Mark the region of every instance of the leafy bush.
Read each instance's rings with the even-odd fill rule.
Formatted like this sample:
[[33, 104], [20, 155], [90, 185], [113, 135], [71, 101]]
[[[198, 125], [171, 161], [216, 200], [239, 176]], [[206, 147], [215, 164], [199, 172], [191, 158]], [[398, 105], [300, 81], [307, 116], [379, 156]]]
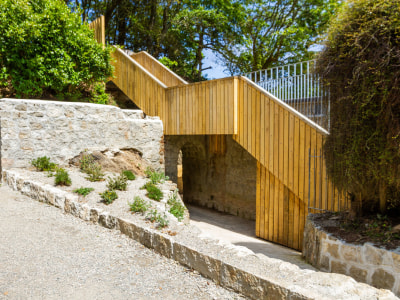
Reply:
[[71, 184], [71, 180], [68, 173], [65, 169], [61, 168], [59, 168], [56, 170], [55, 179], [55, 185], [61, 185], [70, 186]]
[[129, 170], [125, 170], [121, 173], [126, 176], [128, 180], [135, 180], [136, 178], [135, 174], [131, 171]]
[[44, 157], [40, 157], [31, 161], [31, 164], [39, 171], [51, 171], [49, 172], [55, 171], [55, 170], [57, 166], [55, 163], [51, 162], [49, 157], [43, 156]]
[[109, 177], [108, 176], [107, 188], [110, 190], [118, 190], [125, 191], [127, 188], [127, 178], [124, 174], [120, 174], [120, 175], [113, 178]]
[[182, 221], [184, 216], [185, 210], [185, 208], [177, 198], [177, 195], [175, 191], [169, 198], [167, 203], [171, 206], [170, 207], [169, 212], [173, 215], [179, 220], [177, 221]]
[[165, 176], [165, 174], [161, 172], [157, 172], [152, 170], [151, 168], [147, 168], [145, 172], [146, 175], [150, 180], [153, 184], [162, 183], [166, 180], [170, 179], [169, 178], [168, 176]]
[[85, 153], [83, 153], [82, 157], [80, 160], [80, 169], [87, 174], [88, 174], [88, 178], [87, 176], [86, 179], [92, 182], [98, 181], [102, 181], [104, 178], [104, 173], [102, 173], [102, 167], [100, 164], [96, 163], [93, 156], [85, 151]]
[[112, 73], [112, 67], [110, 61], [111, 48], [102, 46], [95, 41], [93, 31], [89, 29], [88, 24], [82, 24], [79, 13], [72, 13], [64, 1], [42, 0], [0, 0], [0, 85], [8, 88], [2, 90], [3, 96], [11, 96], [36, 98], [54, 96], [60, 99], [78, 100], [78, 98], [97, 96], [101, 98], [101, 102], [105, 102], [102, 97], [104, 86], [101, 91], [95, 86], [99, 82], [104, 82]]
[[156, 201], [160, 201], [163, 197], [163, 193], [162, 192], [156, 185], [151, 182], [149, 182], [147, 183], [140, 188], [142, 189], [146, 189], [147, 191], [146, 197], [147, 195], [147, 197]]
[[100, 194], [101, 198], [106, 205], [111, 204], [114, 200], [118, 198], [118, 197], [117, 193], [113, 190], [107, 190]]
[[317, 63], [317, 71], [330, 90], [331, 126], [324, 148], [329, 173], [338, 187], [351, 194], [353, 212], [359, 213], [379, 210], [383, 213], [387, 207], [394, 209], [400, 206], [400, 99], [400, 41], [399, 37], [400, 27], [400, 2], [396, 0], [352, 0], [345, 3], [343, 9], [329, 30], [326, 47], [319, 57]]
[[156, 222], [158, 223], [157, 228], [163, 228], [168, 226], [169, 222], [166, 218], [165, 215], [163, 216], [160, 215], [156, 209], [153, 209], [155, 210], [151, 210], [146, 216], [146, 220], [147, 219], [153, 223]]
[[79, 162], [80, 162], [80, 168], [83, 172], [87, 173], [87, 171], [91, 165], [92, 165], [95, 163], [94, 158], [92, 155], [85, 150]]
[[133, 203], [129, 203], [130, 209], [133, 212], [139, 213], [143, 213], [147, 211], [150, 206], [146, 201], [138, 196], [135, 196]]
[[94, 188], [82, 187], [78, 189], [75, 189], [73, 192], [83, 196], [85, 197], [86, 196], [91, 192], [95, 189]]
[[105, 180], [104, 179], [104, 173], [102, 173], [102, 169], [101, 165], [97, 164], [98, 163], [94, 163], [90, 165], [89, 166], [86, 170], [87, 175], [89, 175], [85, 178], [92, 182], [101, 181]]

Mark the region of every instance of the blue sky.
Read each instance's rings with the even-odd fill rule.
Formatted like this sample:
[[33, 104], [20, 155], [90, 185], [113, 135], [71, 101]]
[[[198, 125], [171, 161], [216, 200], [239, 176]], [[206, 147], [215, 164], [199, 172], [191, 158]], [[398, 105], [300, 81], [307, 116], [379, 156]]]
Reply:
[[217, 79], [227, 77], [231, 76], [230, 75], [223, 72], [224, 71], [224, 67], [219, 64], [218, 63], [218, 59], [214, 53], [210, 50], [205, 50], [204, 53], [205, 57], [203, 63], [203, 67], [206, 68], [210, 66], [213, 68], [211, 69], [205, 70], [202, 74], [207, 74], [207, 78], [210, 79]]

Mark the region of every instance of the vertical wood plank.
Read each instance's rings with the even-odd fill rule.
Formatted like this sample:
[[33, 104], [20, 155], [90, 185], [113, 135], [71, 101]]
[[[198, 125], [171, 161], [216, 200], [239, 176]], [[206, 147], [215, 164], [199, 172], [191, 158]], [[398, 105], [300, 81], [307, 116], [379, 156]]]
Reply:
[[238, 134], [238, 125], [239, 127], [238, 120], [238, 95], [240, 94], [240, 90], [238, 88], [239, 82], [238, 78], [235, 77], [234, 79], [233, 88], [233, 115], [231, 120], [230, 118], [230, 121], [233, 127], [232, 129], [233, 129], [234, 134]]
[[261, 208], [261, 204], [263, 196], [261, 191], [262, 179], [262, 168], [259, 162], [257, 162], [257, 170], [256, 189], [256, 236], [261, 237], [262, 237], [261, 232], [260, 234], [261, 218], [262, 211]]
[[260, 94], [260, 109], [259, 107], [260, 115], [260, 131], [258, 137], [259, 135], [259, 144], [257, 148], [258, 148], [259, 154], [259, 161], [265, 166], [266, 166], [265, 159], [265, 144], [266, 130], [265, 126], [266, 120], [266, 115], [265, 96]]
[[282, 183], [284, 175], [284, 146], [283, 142], [284, 138], [284, 112], [283, 107], [279, 107], [279, 149], [278, 151], [279, 155], [278, 161], [279, 167], [279, 203], [278, 201], [279, 209], [279, 221], [278, 225], [279, 229], [279, 235], [278, 239], [279, 243], [283, 243], [284, 217], [284, 186]]

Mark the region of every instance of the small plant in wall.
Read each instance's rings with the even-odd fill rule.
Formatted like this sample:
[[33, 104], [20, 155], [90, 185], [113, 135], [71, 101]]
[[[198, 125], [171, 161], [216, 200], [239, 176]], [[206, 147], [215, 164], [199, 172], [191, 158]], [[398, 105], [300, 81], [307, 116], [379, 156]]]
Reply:
[[121, 174], [115, 177], [108, 177], [107, 188], [110, 190], [118, 190], [125, 191], [127, 188], [127, 183], [128, 179], [122, 172]]
[[93, 156], [85, 151], [82, 156], [80, 160], [80, 170], [88, 175], [86, 179], [92, 182], [100, 181], [104, 180], [104, 175], [102, 172], [102, 168], [100, 164], [96, 163]]
[[136, 177], [134, 173], [132, 171], [128, 170], [125, 170], [121, 173], [126, 176], [127, 179], [131, 181], [136, 179]]
[[58, 165], [50, 161], [50, 158], [46, 156], [44, 156], [35, 159], [31, 161], [32, 166], [34, 166], [35, 167], [37, 171], [47, 171], [51, 172], [55, 171], [55, 170], [57, 166]]
[[155, 184], [162, 183], [169, 179], [169, 177], [164, 174], [165, 173], [153, 171], [150, 167], [148, 167], [145, 172], [146, 176], [150, 179], [151, 183]]
[[103, 202], [107, 205], [113, 203], [114, 200], [118, 198], [118, 197], [117, 193], [113, 190], [107, 190], [100, 194]]
[[94, 188], [82, 187], [78, 189], [75, 189], [73, 192], [78, 194], [84, 197], [88, 195], [88, 194], [94, 190]]
[[160, 201], [163, 197], [163, 193], [162, 192], [156, 185], [151, 182], [148, 182], [139, 189], [146, 189], [147, 191], [147, 192], [146, 196], [151, 199], [156, 201]]
[[157, 228], [164, 228], [168, 226], [169, 222], [166, 218], [165, 213], [164, 216], [160, 215], [156, 209], [153, 209], [155, 210], [151, 210], [146, 216], [146, 219], [153, 223], [157, 222]]
[[177, 221], [182, 221], [184, 216], [185, 210], [185, 208], [178, 199], [177, 196], [177, 189], [169, 198], [167, 203], [170, 207], [169, 212], [173, 215], [179, 220]]
[[72, 185], [71, 184], [71, 180], [68, 173], [65, 169], [61, 168], [57, 168], [55, 176], [55, 185], [68, 186]]
[[142, 213], [142, 214], [146, 212], [150, 206], [145, 200], [138, 196], [135, 196], [134, 199], [135, 200], [131, 203], [129, 203], [130, 209], [133, 212], [138, 213]]

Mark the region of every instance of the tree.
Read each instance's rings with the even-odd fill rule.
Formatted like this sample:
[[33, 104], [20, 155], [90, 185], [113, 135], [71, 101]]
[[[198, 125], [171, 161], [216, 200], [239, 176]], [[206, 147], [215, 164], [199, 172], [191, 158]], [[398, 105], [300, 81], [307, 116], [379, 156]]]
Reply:
[[236, 19], [240, 22], [237, 27], [239, 35], [244, 38], [239, 44], [228, 44], [221, 56], [224, 61], [228, 71], [233, 75], [268, 68], [274, 66], [312, 59], [313, 53], [308, 50], [311, 45], [318, 43], [320, 37], [327, 28], [330, 19], [335, 13], [341, 2], [336, 0], [263, 0], [249, 1], [243, 0], [241, 4], [243, 9]]
[[70, 12], [69, 8], [62, 1], [44, 0], [29, 1], [25, 0], [0, 0], [0, 86], [5, 87], [3, 91], [7, 96], [30, 97], [40, 98], [41, 97], [76, 98], [104, 92], [104, 88], [99, 90], [97, 83], [104, 81], [112, 74], [112, 68], [110, 62], [110, 48], [104, 48], [95, 41], [93, 33], [86, 24], [82, 24], [79, 15]]
[[348, 2], [330, 28], [325, 48], [317, 60], [318, 72], [330, 89], [331, 107], [331, 130], [325, 144], [325, 151], [328, 170], [334, 181], [341, 189], [350, 193], [354, 200], [353, 210], [357, 213], [379, 210], [384, 213], [387, 208], [398, 208], [400, 203], [400, 35], [400, 2], [396, 0], [353, 0]]

